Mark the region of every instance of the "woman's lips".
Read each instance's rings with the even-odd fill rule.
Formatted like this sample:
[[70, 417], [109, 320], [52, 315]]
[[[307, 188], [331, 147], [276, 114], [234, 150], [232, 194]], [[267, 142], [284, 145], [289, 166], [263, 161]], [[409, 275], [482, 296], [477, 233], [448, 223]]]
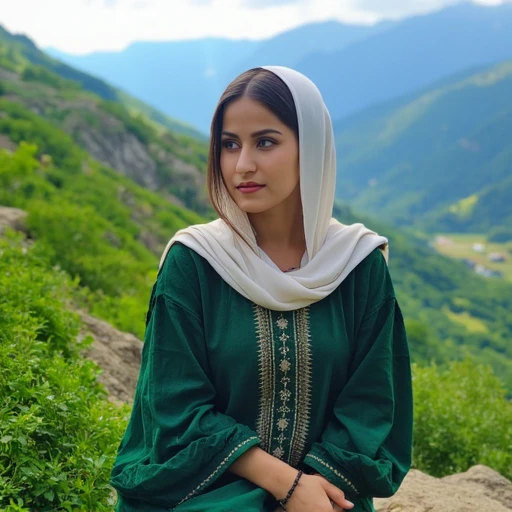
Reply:
[[264, 185], [243, 185], [236, 188], [242, 193], [247, 194], [256, 192], [264, 188]]

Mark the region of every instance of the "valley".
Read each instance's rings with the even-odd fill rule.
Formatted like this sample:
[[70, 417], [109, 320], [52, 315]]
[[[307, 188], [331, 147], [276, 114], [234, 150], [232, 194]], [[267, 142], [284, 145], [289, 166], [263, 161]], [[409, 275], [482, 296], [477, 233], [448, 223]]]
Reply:
[[512, 242], [504, 243], [489, 242], [485, 235], [471, 234], [443, 233], [445, 234], [437, 234], [432, 245], [439, 253], [454, 259], [461, 260], [467, 267], [472, 269], [477, 273], [486, 277], [505, 280], [512, 283]]

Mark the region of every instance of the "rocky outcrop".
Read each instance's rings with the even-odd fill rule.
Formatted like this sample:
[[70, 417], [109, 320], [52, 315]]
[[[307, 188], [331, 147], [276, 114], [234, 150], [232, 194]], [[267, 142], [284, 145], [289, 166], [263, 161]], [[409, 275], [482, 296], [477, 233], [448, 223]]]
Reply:
[[27, 213], [21, 209], [8, 207], [0, 206], [0, 236], [9, 228], [13, 230], [18, 231], [25, 232], [26, 228], [24, 223]]
[[411, 470], [405, 479], [396, 495], [390, 498], [374, 500], [377, 512], [472, 512], [477, 511], [508, 512], [512, 510], [512, 483], [497, 472], [488, 467], [481, 465], [477, 465], [463, 473], [451, 475], [443, 478], [436, 478], [425, 474], [417, 470]]
[[105, 387], [110, 396], [114, 401], [131, 402], [133, 398], [141, 362], [142, 342], [132, 334], [122, 332], [114, 328], [110, 324], [79, 311], [83, 324], [81, 336], [91, 335], [95, 341], [85, 355], [99, 365], [102, 370], [99, 380]]
[[[12, 152], [16, 150], [17, 146], [10, 138], [3, 134], [0, 134], [0, 149], [7, 149], [7, 150]], [[2, 118], [1, 111], [0, 113], [0, 119]]]
[[[40, 117], [49, 117], [55, 122], [95, 159], [146, 188], [154, 191], [158, 190], [161, 195], [172, 200], [176, 195], [186, 207], [200, 211], [208, 209], [209, 201], [204, 189], [204, 174], [199, 168], [181, 159], [181, 152], [173, 153], [173, 145], [180, 145], [179, 150], [188, 153], [186, 144], [175, 140], [171, 132], [153, 136], [149, 142], [132, 127], [105, 108], [100, 100], [82, 94], [72, 98], [65, 97], [57, 90], [40, 83], [28, 83], [22, 80], [18, 74], [0, 67], [0, 79], [17, 83], [20, 93], [15, 89], [10, 89], [5, 98], [10, 101], [18, 101]], [[7, 145], [8, 141], [0, 138], [0, 147]], [[20, 94], [24, 89], [30, 90], [31, 94]], [[194, 149], [190, 146], [189, 151], [194, 155]], [[13, 149], [12, 144], [8, 144], [8, 149]], [[168, 145], [169, 140], [174, 144]]]
[[[133, 134], [127, 131], [123, 123], [113, 116], [103, 112], [92, 102], [86, 108], [75, 105], [66, 107], [70, 112], [64, 123], [64, 128], [67, 132], [72, 134], [79, 144], [95, 159], [112, 168], [150, 190], [156, 190], [160, 184], [156, 162], [151, 157], [145, 145]], [[87, 121], [88, 117], [92, 117], [96, 120], [92, 125]]]

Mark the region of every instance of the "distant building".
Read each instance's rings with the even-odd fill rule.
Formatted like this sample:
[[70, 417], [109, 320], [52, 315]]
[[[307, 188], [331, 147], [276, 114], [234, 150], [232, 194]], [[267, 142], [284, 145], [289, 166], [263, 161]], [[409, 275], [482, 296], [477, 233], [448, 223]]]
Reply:
[[473, 244], [473, 250], [476, 252], [481, 253], [485, 251], [485, 245], [480, 243], [477, 243]]
[[507, 260], [507, 256], [501, 253], [490, 253], [488, 257], [491, 262], [497, 263], [501, 263], [506, 261]]
[[496, 277], [500, 278], [504, 277], [502, 272], [489, 269], [482, 265], [479, 264], [474, 267], [476, 273], [482, 276], [487, 277]]

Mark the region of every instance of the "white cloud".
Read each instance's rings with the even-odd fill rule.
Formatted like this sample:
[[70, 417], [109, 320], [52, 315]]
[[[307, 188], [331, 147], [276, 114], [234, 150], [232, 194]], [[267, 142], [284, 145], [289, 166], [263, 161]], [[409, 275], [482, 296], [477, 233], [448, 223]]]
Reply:
[[[269, 0], [46, 0], [1, 0], [0, 21], [9, 31], [26, 33], [41, 47], [52, 46], [70, 53], [83, 53], [106, 50], [120, 50], [134, 41], [174, 40], [193, 39], [209, 36], [252, 39], [266, 38], [309, 22], [336, 19], [350, 23], [371, 23], [387, 16], [399, 17], [416, 12], [432, 10], [452, 3], [457, 0], [276, 0], [269, 6]], [[503, 0], [478, 0], [479, 3], [496, 4]]]
[[256, 9], [266, 8], [281, 5], [301, 3], [297, 0], [241, 0], [240, 3], [241, 7], [246, 7]]

